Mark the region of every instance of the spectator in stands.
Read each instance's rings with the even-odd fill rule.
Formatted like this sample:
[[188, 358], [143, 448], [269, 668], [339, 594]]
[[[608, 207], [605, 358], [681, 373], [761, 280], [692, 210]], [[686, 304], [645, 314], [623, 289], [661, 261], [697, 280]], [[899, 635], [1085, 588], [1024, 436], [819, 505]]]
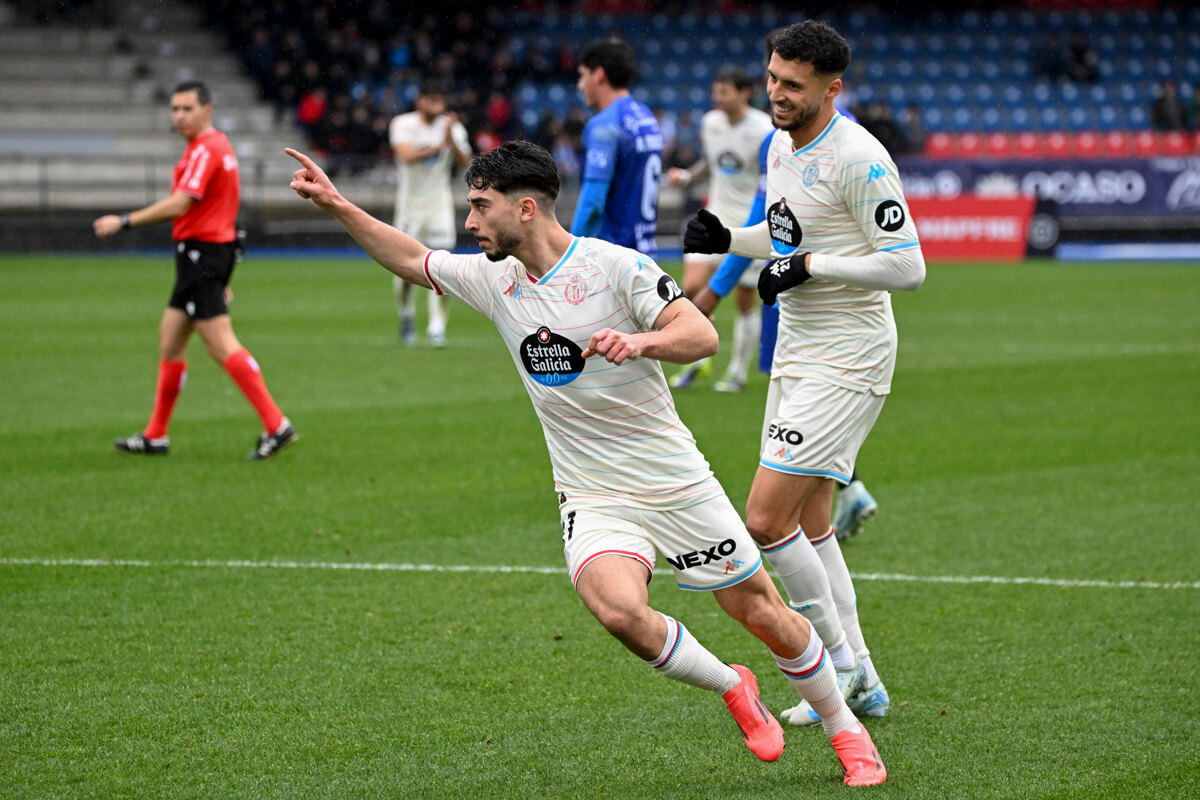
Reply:
[[901, 114], [899, 121], [905, 146], [904, 152], [920, 154], [924, 151], [926, 134], [923, 125], [920, 105], [913, 103], [907, 106]]
[[1181, 131], [1190, 129], [1187, 109], [1179, 95], [1175, 81], [1169, 78], [1163, 81], [1150, 110], [1153, 127], [1162, 131]]
[[1070, 79], [1077, 82], [1095, 82], [1099, 75], [1099, 56], [1082, 31], [1076, 31], [1071, 37], [1067, 52], [1067, 74]]
[[1059, 38], [1054, 35], [1050, 35], [1039, 48], [1035, 49], [1033, 68], [1036, 75], [1052, 81], [1057, 81], [1065, 77], [1067, 73], [1067, 58], [1066, 49]]

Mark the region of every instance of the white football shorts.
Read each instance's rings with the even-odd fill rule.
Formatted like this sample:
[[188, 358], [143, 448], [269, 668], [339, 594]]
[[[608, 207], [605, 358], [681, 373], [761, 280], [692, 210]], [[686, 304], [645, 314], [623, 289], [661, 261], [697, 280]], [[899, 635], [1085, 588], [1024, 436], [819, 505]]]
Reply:
[[832, 478], [844, 484], [849, 484], [858, 452], [881, 412], [886, 396], [850, 390], [818, 379], [777, 376], [770, 380], [761, 442], [760, 463], [766, 468], [789, 474]]
[[589, 562], [601, 557], [613, 555], [631, 558], [643, 564], [648, 570], [647, 583], [652, 576], [657, 553], [661, 553], [674, 570], [677, 584], [682, 590], [709, 591], [734, 585], [751, 576], [761, 566], [761, 557], [741, 518], [724, 494], [683, 509], [651, 510], [622, 506], [594, 499], [576, 500], [567, 497], [559, 504], [563, 530], [564, 552], [573, 586]]
[[443, 209], [431, 209], [423, 212], [419, 211], [407, 212], [394, 218], [394, 227], [414, 238], [431, 249], [453, 251], [457, 240], [454, 211], [450, 209], [448, 213]]

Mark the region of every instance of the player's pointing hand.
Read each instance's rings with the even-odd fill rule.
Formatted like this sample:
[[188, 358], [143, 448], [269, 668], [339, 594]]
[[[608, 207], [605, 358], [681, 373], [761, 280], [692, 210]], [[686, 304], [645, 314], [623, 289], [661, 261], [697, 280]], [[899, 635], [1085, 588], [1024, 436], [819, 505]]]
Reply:
[[311, 199], [316, 205], [324, 210], [330, 210], [338, 196], [338, 192], [324, 171], [308, 156], [291, 148], [285, 148], [285, 153], [300, 162], [302, 168], [295, 171], [290, 186], [299, 196], [305, 199]]
[[590, 337], [588, 346], [581, 355], [586, 359], [594, 355], [603, 356], [607, 361], [619, 365], [630, 359], [640, 358], [643, 353], [643, 348], [635, 334], [627, 334], [608, 328], [596, 332]]

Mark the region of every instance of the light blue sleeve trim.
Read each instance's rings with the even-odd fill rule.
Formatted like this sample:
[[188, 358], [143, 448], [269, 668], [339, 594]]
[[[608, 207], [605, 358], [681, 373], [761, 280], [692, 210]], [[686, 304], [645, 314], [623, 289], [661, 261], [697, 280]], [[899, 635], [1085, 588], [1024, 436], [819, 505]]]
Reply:
[[895, 251], [914, 248], [915, 247], [920, 247], [920, 241], [916, 241], [895, 245], [883, 248], [880, 248], [878, 252], [884, 252]]

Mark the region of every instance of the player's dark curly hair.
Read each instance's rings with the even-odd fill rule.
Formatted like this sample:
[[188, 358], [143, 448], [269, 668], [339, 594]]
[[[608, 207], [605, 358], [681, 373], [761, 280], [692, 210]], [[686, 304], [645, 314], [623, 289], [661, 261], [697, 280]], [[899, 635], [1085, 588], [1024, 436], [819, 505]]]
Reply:
[[528, 141], [514, 140], [505, 143], [494, 149], [474, 156], [465, 173], [465, 181], [472, 190], [483, 191], [492, 188], [508, 197], [518, 193], [528, 193], [538, 195], [552, 204], [559, 194], [560, 184], [556, 162], [547, 150]]
[[850, 62], [851, 50], [845, 39], [829, 24], [810, 19], [772, 33], [768, 41], [768, 47], [782, 58], [791, 61], [811, 63], [816, 74], [838, 76], [845, 72]]
[[638, 79], [637, 61], [633, 48], [625, 41], [616, 37], [609, 37], [591, 42], [584, 47], [578, 59], [579, 64], [591, 70], [602, 67], [609, 83], [614, 89], [624, 89], [629, 87]]

